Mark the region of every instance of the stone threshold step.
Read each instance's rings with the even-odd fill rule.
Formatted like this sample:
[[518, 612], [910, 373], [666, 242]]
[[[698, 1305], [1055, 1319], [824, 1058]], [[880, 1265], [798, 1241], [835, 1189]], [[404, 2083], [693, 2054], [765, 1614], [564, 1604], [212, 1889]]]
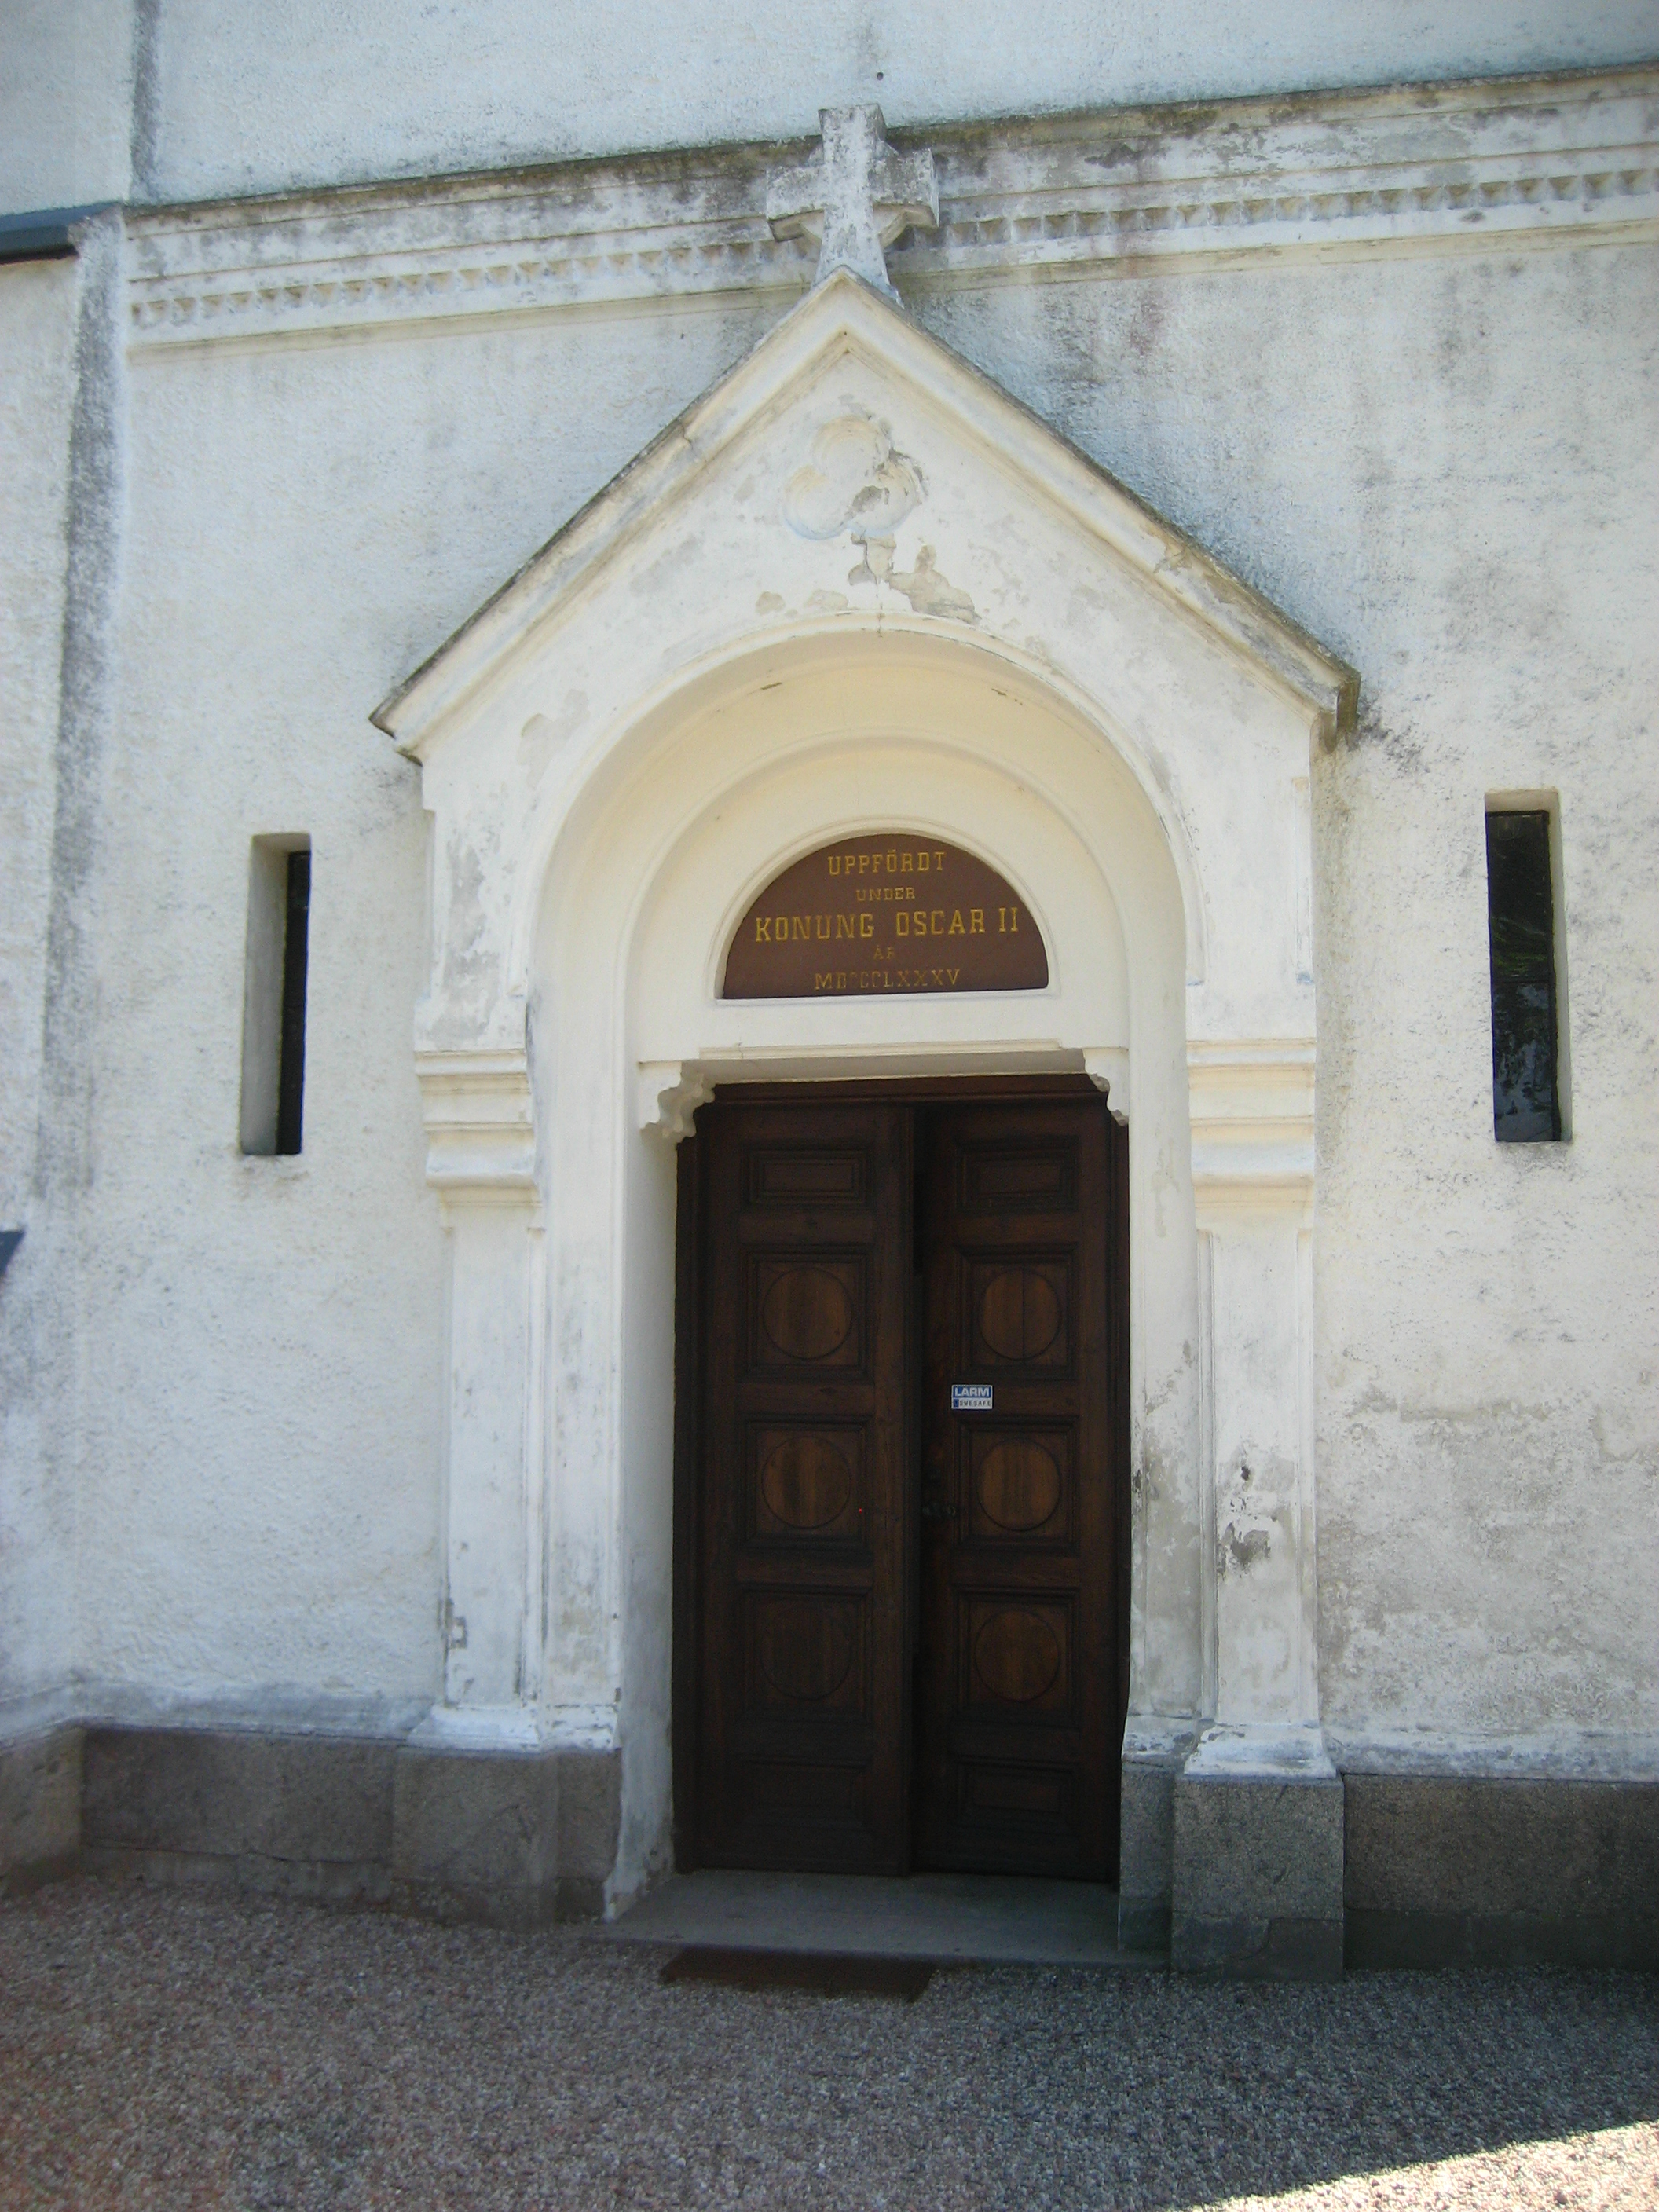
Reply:
[[605, 1933], [614, 1940], [723, 1950], [920, 1960], [1167, 1970], [1166, 1956], [1121, 1951], [1117, 1940], [1117, 1892], [1103, 1885], [1015, 1877], [927, 1874], [902, 1877], [793, 1874], [706, 1869], [668, 1878], [611, 1923]]

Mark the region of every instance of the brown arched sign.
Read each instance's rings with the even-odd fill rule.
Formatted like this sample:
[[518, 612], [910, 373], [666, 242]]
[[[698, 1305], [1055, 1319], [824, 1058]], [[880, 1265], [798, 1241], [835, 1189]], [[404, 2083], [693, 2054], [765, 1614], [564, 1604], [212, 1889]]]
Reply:
[[754, 902], [738, 929], [727, 957], [722, 994], [727, 1000], [1043, 988], [1049, 979], [1045, 946], [1030, 913], [1004, 878], [981, 860], [952, 844], [897, 834], [853, 836], [820, 848], [785, 870]]

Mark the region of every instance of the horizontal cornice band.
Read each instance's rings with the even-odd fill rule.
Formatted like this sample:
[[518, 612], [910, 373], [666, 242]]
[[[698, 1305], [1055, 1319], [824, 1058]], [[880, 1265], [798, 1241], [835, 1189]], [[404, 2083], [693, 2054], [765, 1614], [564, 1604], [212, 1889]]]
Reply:
[[[954, 127], [896, 136], [934, 150], [940, 186], [939, 228], [906, 232], [888, 257], [902, 294], [945, 285], [1139, 274], [1236, 264], [1242, 258], [1346, 258], [1400, 252], [1495, 251], [1659, 236], [1659, 65], [1595, 76], [1480, 82]], [[808, 240], [774, 240], [764, 217], [767, 172], [805, 149], [749, 148], [127, 212], [130, 343], [136, 349], [345, 333], [416, 323], [742, 292], [799, 293], [812, 281], [816, 249]]]

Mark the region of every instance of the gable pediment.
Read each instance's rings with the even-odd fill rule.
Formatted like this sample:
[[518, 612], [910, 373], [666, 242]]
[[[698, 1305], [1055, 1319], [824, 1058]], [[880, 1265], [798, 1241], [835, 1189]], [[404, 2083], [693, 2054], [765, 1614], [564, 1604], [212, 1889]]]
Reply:
[[[1061, 672], [1109, 651], [1148, 695], [1170, 679], [1225, 684], [1224, 672], [1280, 699], [1328, 741], [1352, 721], [1358, 678], [1224, 567], [857, 276], [843, 270], [824, 282], [586, 506], [373, 714], [410, 755], [423, 759], [473, 708], [553, 648], [579, 695], [596, 696], [571, 672], [590, 658], [613, 660], [624, 633], [629, 680], [640, 695], [736, 639], [840, 620], [957, 626]], [[1071, 633], [1099, 633], [1081, 652]]]

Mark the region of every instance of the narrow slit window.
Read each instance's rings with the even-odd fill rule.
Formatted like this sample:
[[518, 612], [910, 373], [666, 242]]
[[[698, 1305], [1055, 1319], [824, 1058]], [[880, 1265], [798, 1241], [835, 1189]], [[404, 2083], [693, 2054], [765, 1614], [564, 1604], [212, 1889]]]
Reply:
[[306, 1006], [311, 859], [309, 850], [297, 850], [288, 854], [286, 873], [286, 908], [276, 1138], [276, 1149], [278, 1155], [297, 1155], [302, 1149]]
[[258, 1156], [299, 1154], [302, 1148], [311, 854], [307, 839], [288, 836], [254, 839], [252, 851], [245, 975], [240, 1143], [244, 1153]]
[[1489, 811], [1486, 815], [1494, 1133], [1500, 1143], [1557, 1142], [1562, 1135], [1556, 947], [1556, 902], [1552, 868], [1551, 817], [1546, 810]]

